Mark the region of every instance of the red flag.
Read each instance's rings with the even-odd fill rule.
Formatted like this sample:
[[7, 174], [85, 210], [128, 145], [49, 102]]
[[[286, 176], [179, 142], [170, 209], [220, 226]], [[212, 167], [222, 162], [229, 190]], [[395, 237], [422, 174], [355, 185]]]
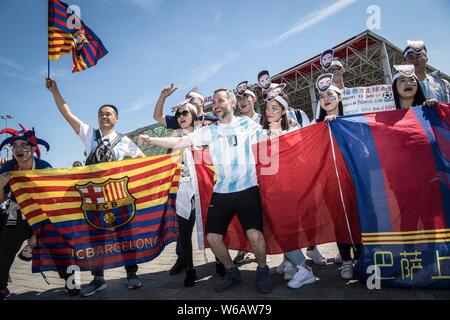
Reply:
[[[353, 184], [343, 158], [335, 143], [336, 160], [342, 193], [342, 198], [338, 182], [329, 131], [325, 122], [290, 133], [268, 143], [267, 149], [264, 142], [254, 147], [254, 151], [257, 155], [257, 172], [264, 216], [264, 234], [267, 244], [267, 254], [277, 254], [328, 242], [360, 243], [360, 235]], [[202, 214], [205, 222], [213, 185], [213, 172], [207, 155], [203, 155], [203, 164], [196, 165], [202, 208]], [[252, 251], [236, 215], [228, 229], [225, 241], [229, 249]], [[272, 166], [279, 169], [269, 175], [265, 174]], [[271, 157], [264, 157], [265, 153]]]

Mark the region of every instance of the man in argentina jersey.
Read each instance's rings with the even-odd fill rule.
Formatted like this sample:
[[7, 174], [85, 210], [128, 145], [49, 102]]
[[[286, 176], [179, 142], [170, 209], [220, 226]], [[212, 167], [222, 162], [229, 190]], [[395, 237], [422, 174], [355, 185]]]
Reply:
[[207, 239], [214, 254], [226, 268], [226, 273], [223, 279], [215, 288], [216, 292], [222, 292], [241, 282], [239, 270], [234, 264], [226, 247], [223, 240], [229, 225], [234, 215], [237, 214], [255, 255], [258, 266], [256, 274], [258, 289], [259, 293], [270, 293], [273, 287], [266, 261], [266, 248], [262, 223], [262, 212], [256, 173], [255, 162], [252, 151], [252, 144], [257, 142], [257, 132], [261, 131], [261, 126], [248, 117], [237, 117], [233, 116], [236, 105], [236, 98], [233, 92], [227, 89], [219, 89], [214, 92], [213, 103], [213, 110], [219, 120], [218, 124], [204, 127], [186, 136], [178, 138], [174, 137], [158, 138], [142, 135], [138, 138], [140, 144], [147, 143], [166, 148], [185, 148], [193, 146], [201, 147], [207, 145], [209, 148], [217, 178], [209, 208], [205, 229]]

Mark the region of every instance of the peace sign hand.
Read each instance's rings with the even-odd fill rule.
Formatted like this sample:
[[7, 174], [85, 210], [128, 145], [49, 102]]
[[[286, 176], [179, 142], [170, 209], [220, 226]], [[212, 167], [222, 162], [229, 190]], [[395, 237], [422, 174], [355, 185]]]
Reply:
[[178, 88], [174, 86], [173, 82], [170, 86], [166, 86], [161, 92], [161, 96], [165, 98], [166, 98], [173, 94]]

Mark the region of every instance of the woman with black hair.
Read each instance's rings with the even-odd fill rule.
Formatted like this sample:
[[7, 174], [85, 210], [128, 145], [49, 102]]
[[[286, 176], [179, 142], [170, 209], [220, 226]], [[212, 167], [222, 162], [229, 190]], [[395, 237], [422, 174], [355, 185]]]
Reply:
[[409, 107], [420, 106], [425, 104], [430, 106], [436, 104], [438, 100], [427, 100], [421, 86], [419, 85], [419, 81], [415, 73], [415, 69], [414, 65], [395, 65], [394, 67], [397, 72], [393, 75], [393, 82], [392, 86], [395, 103], [397, 109], [408, 109]]
[[336, 117], [343, 115], [343, 110], [342, 97], [341, 90], [333, 85], [329, 85], [331, 86], [323, 92], [319, 92], [319, 101], [321, 109], [318, 117], [317, 122], [332, 120], [336, 119]]
[[[269, 92], [267, 104], [262, 109], [262, 117], [263, 127], [262, 134], [259, 138], [259, 140], [275, 138], [294, 130], [300, 129], [300, 127], [295, 121], [295, 125], [290, 124], [288, 115], [289, 111], [289, 107], [287, 97], [279, 92], [273, 95]], [[278, 274], [284, 274], [284, 279], [289, 281], [286, 285], [291, 288], [299, 288], [304, 285], [314, 283], [316, 279], [312, 271], [305, 263], [305, 257], [303, 253], [300, 249], [284, 253], [284, 258], [282, 264], [277, 269]]]
[[[330, 83], [323, 86], [318, 85], [316, 86], [319, 92], [320, 113], [317, 122], [328, 121], [334, 120], [338, 117], [343, 115], [342, 95], [341, 90]], [[351, 249], [353, 248], [354, 259], [358, 260], [361, 250], [360, 244], [351, 245], [337, 242], [337, 244], [341, 258], [342, 258], [343, 264], [341, 271], [341, 277], [344, 279], [349, 280], [353, 278], [353, 261], [351, 257]]]

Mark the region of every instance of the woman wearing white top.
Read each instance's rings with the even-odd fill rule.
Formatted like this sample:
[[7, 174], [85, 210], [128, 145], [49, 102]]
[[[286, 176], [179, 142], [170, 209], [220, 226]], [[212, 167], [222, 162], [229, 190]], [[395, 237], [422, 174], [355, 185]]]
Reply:
[[[176, 254], [180, 254], [176, 263], [181, 265], [185, 268], [186, 274], [184, 282], [184, 286], [189, 287], [194, 286], [197, 279], [196, 275], [196, 271], [193, 267], [192, 242], [192, 233], [196, 219], [199, 231], [203, 230], [201, 223], [199, 204], [199, 199], [195, 174], [194, 161], [191, 149], [183, 149], [183, 163], [181, 168], [179, 188], [177, 193], [176, 208], [177, 218], [179, 226], [179, 238], [177, 244], [180, 244], [181, 250]], [[191, 104], [184, 101], [179, 107], [175, 114], [175, 118], [180, 128], [174, 131], [175, 136], [180, 137], [193, 132], [195, 128], [195, 123], [197, 120], [197, 109]], [[170, 88], [165, 88], [162, 94], [175, 89], [173, 86]], [[139, 144], [142, 144], [145, 139], [139, 136]], [[204, 237], [199, 237], [200, 243]], [[198, 245], [203, 247], [202, 242]]]

